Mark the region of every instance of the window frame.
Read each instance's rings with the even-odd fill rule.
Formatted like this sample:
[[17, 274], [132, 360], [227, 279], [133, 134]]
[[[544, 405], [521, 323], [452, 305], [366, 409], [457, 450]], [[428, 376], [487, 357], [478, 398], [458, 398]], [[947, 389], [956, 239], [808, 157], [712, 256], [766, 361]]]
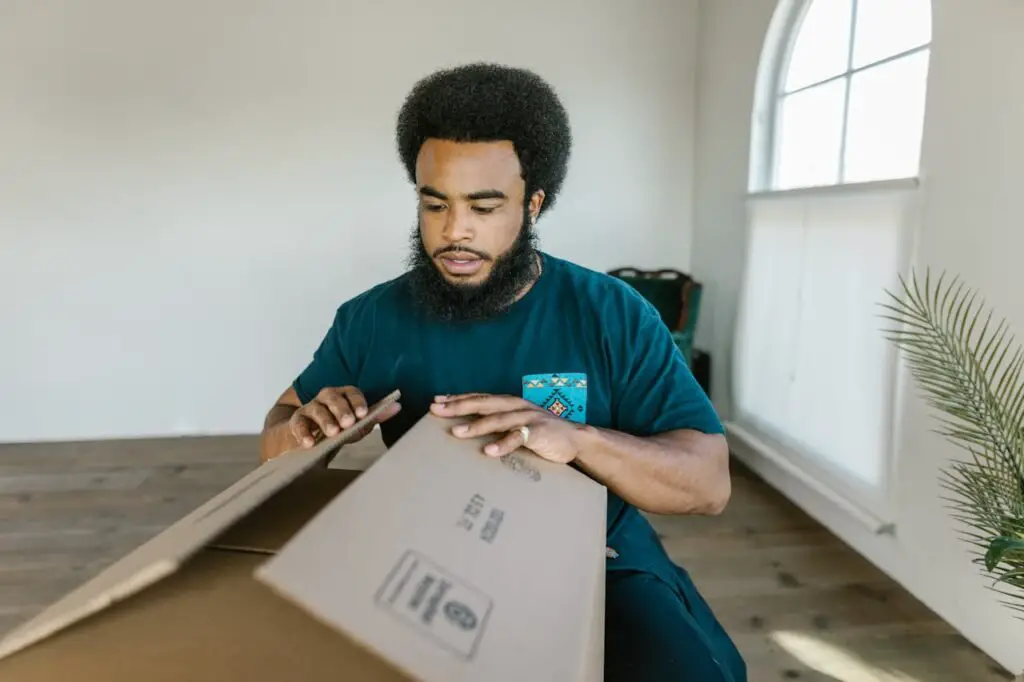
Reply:
[[[767, 32], [759, 64], [755, 89], [755, 104], [752, 120], [752, 148], [748, 188], [751, 193], [784, 192], [855, 186], [863, 183], [844, 181], [852, 77], [856, 74], [893, 61], [931, 50], [933, 40], [931, 34], [928, 42], [859, 66], [853, 67], [859, 0], [851, 0], [848, 52], [845, 71], [786, 92], [784, 84], [792, 56], [804, 20], [814, 0], [780, 0]], [[789, 95], [809, 90], [836, 81], [846, 81], [841, 127], [841, 137], [837, 182], [789, 188], [777, 188], [776, 183], [779, 159], [779, 142], [782, 137], [780, 109], [785, 98]], [[898, 182], [919, 177], [920, 164], [916, 175], [879, 179], [866, 184]]]

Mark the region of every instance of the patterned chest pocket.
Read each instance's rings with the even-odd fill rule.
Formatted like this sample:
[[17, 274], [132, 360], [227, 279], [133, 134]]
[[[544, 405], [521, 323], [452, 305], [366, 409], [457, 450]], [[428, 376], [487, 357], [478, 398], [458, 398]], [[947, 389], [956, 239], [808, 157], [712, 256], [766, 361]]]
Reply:
[[577, 423], [586, 423], [587, 411], [587, 375], [583, 373], [556, 373], [552, 374], [531, 374], [523, 377], [522, 398], [549, 411], [555, 415]]

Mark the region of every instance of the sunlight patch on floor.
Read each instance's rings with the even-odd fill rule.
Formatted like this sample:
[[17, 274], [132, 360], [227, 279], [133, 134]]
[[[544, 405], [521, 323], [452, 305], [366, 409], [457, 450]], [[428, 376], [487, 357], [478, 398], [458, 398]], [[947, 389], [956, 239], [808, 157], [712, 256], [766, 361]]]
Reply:
[[920, 678], [898, 671], [881, 669], [861, 657], [835, 645], [807, 633], [788, 631], [776, 631], [769, 636], [775, 643], [789, 654], [809, 668], [844, 682], [926, 682]]

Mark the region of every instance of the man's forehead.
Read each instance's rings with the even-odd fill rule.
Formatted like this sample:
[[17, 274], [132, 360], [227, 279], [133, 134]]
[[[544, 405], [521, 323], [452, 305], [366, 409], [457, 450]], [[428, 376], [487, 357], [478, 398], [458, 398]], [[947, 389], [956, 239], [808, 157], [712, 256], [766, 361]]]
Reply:
[[509, 141], [479, 142], [459, 142], [448, 140], [428, 139], [421, 148], [416, 165], [418, 184], [435, 184], [441, 177], [447, 182], [460, 185], [479, 184], [493, 186], [497, 183], [507, 184], [511, 180], [520, 178], [521, 168], [514, 145]]

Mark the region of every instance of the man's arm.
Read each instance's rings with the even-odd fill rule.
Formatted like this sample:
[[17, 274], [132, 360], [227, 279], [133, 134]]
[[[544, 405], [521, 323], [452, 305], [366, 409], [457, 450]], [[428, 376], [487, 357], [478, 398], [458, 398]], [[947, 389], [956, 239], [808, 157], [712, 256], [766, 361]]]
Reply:
[[265, 462], [285, 452], [299, 447], [299, 440], [292, 432], [289, 422], [292, 417], [302, 406], [301, 402], [294, 388], [290, 386], [278, 399], [266, 415], [260, 441], [261, 462]]
[[618, 431], [569, 422], [518, 397], [470, 394], [462, 396], [439, 396], [431, 407], [433, 413], [446, 417], [476, 416], [472, 422], [453, 427], [452, 434], [463, 439], [498, 434], [504, 436], [483, 448], [486, 455], [500, 457], [524, 446], [549, 461], [573, 463], [628, 502], [644, 511], [665, 514], [718, 514], [725, 508], [731, 493], [728, 447], [724, 435], [688, 429], [679, 429], [646, 436], [634, 436]]
[[577, 465], [639, 508], [653, 513], [716, 514], [724, 510], [731, 493], [728, 446], [722, 424], [707, 394], [697, 381], [657, 310], [632, 288], [620, 286], [621, 308], [610, 307], [609, 318], [614, 323], [619, 310], [619, 335], [613, 335], [613, 431], [583, 427]]
[[692, 430], [678, 430], [646, 437], [638, 437], [611, 430], [585, 427], [578, 430], [578, 453], [574, 461], [583, 470], [631, 504], [644, 511], [661, 514], [719, 514], [725, 509], [731, 494], [728, 446], [725, 437], [719, 434], [707, 434]]
[[[368, 414], [369, 410], [366, 400], [361, 391], [351, 386], [325, 387], [312, 399], [304, 404], [293, 386], [285, 391], [268, 413], [261, 436], [261, 460], [266, 461], [291, 449], [312, 447], [323, 435], [331, 437], [350, 427]], [[353, 443], [359, 441], [372, 431], [374, 426], [394, 416], [402, 408], [398, 402], [394, 402], [377, 415], [368, 426], [355, 433], [348, 442]]]
[[[368, 408], [363, 394], [351, 384], [356, 384], [357, 373], [353, 371], [353, 358], [359, 358], [362, 351], [360, 340], [366, 337], [362, 298], [357, 298], [339, 307], [331, 324], [309, 363], [290, 386], [281, 395], [266, 415], [260, 443], [261, 458], [264, 462], [289, 450], [312, 447], [323, 436], [330, 437], [351, 426], [359, 419], [366, 415]], [[400, 409], [394, 406], [377, 418], [377, 423], [391, 417]], [[365, 435], [359, 433], [352, 442]]]

